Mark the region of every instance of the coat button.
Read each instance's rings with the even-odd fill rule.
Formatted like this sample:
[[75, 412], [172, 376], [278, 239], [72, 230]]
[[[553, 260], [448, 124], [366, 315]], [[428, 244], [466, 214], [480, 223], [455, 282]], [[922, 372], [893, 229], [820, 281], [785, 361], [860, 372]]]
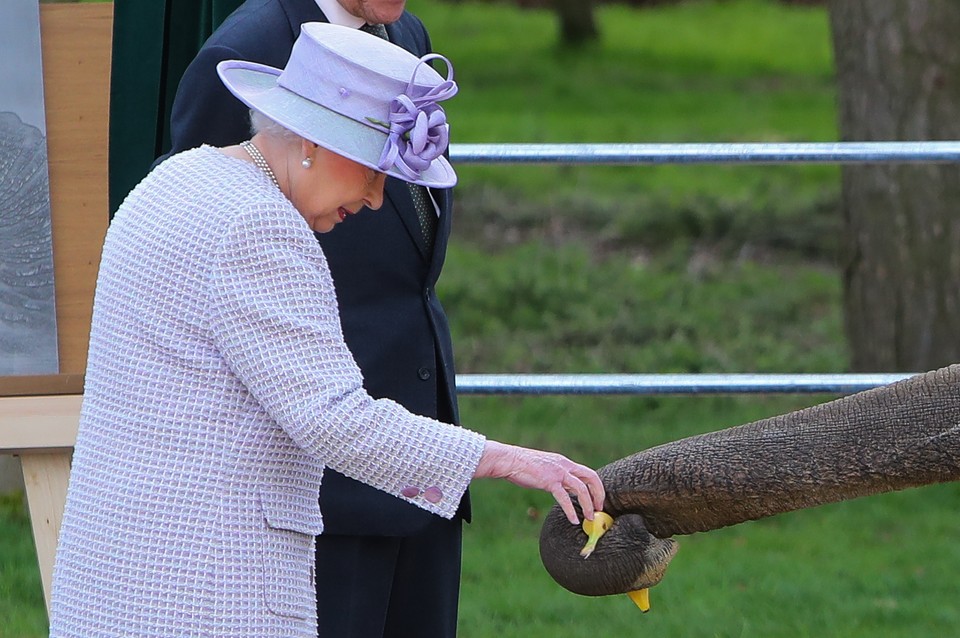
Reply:
[[431, 371], [425, 367], [420, 367], [417, 372], [419, 378], [425, 381], [430, 379], [432, 375]]
[[443, 497], [442, 491], [438, 487], [432, 486], [423, 491], [423, 495], [424, 499], [431, 503], [435, 504], [441, 501]]

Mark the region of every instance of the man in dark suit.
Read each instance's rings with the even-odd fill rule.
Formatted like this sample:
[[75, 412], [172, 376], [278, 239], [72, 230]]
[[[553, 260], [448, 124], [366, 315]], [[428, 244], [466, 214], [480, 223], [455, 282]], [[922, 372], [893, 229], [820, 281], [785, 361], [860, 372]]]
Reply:
[[[453, 423], [458, 422], [452, 349], [447, 319], [434, 291], [444, 257], [451, 226], [451, 193], [447, 190], [412, 192], [406, 183], [388, 177], [383, 205], [378, 212], [349, 216], [333, 233], [317, 235], [329, 262], [337, 290], [345, 339], [363, 372], [366, 390], [374, 397], [392, 398], [413, 412]], [[317, 589], [320, 636], [341, 638], [404, 637], [442, 638], [455, 635], [460, 574], [461, 524], [469, 515], [468, 499], [461, 503], [460, 516], [449, 522], [327, 469], [320, 496], [326, 531], [317, 541]], [[320, 21], [359, 27], [365, 23], [386, 25], [387, 39], [419, 56], [430, 52], [430, 41], [421, 20], [404, 10], [404, 0], [247, 0], [216, 30], [187, 69], [179, 85], [171, 116], [172, 153], [206, 143], [221, 147], [249, 138], [248, 110], [225, 89], [216, 74], [216, 63], [225, 59], [243, 59], [283, 68], [303, 22]], [[427, 230], [423, 229], [413, 202], [414, 195], [426, 204]]]

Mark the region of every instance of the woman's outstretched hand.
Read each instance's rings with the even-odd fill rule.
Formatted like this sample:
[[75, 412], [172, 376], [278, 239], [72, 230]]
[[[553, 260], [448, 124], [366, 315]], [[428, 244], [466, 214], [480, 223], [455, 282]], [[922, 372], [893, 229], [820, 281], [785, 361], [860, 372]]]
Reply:
[[505, 444], [488, 440], [473, 478], [503, 478], [521, 487], [545, 490], [552, 494], [572, 524], [580, 523], [570, 495], [576, 496], [586, 519], [593, 520], [594, 512], [602, 510], [605, 496], [603, 485], [597, 473], [592, 469], [574, 462], [559, 454]]

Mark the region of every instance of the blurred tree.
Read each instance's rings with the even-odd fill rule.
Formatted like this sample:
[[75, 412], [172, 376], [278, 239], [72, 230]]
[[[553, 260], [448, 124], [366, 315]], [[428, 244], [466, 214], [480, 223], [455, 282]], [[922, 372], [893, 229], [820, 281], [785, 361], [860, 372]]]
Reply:
[[[600, 34], [595, 17], [595, 6], [602, 3], [613, 4], [626, 4], [638, 7], [675, 3], [682, 0], [507, 0], [520, 8], [531, 9], [553, 10], [557, 17], [560, 31], [560, 46], [577, 46], [598, 40]], [[500, 2], [503, 0], [474, 0], [481, 2]], [[457, 3], [463, 0], [447, 0], [448, 2]]]
[[[960, 178], [960, 165], [930, 164], [848, 165], [842, 171], [844, 313], [854, 371], [922, 371], [960, 361]], [[858, 141], [960, 140], [960, 3], [956, 0], [829, 0], [829, 7], [836, 62], [839, 98], [839, 123], [842, 140]]]
[[552, 0], [558, 17], [560, 28], [560, 38], [562, 46], [579, 46], [599, 39], [599, 30], [595, 21], [594, 0]]

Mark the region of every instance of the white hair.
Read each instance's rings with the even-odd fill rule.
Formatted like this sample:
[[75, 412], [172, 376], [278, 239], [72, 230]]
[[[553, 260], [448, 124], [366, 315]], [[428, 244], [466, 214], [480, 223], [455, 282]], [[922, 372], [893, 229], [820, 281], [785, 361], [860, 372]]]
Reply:
[[291, 143], [302, 141], [302, 137], [271, 119], [262, 113], [251, 109], [250, 114], [250, 121], [251, 135], [261, 134], [279, 140]]

